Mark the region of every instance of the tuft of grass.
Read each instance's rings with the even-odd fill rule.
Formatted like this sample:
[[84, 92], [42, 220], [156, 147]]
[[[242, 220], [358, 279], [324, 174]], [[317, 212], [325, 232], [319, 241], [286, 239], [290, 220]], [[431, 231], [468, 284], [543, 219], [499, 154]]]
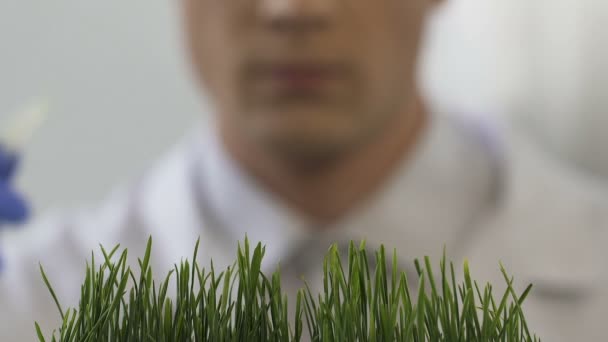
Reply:
[[[297, 294], [294, 317], [289, 316], [288, 299], [282, 290], [279, 269], [268, 277], [260, 271], [266, 248], [259, 244], [253, 248], [247, 239], [239, 245], [235, 264], [218, 273], [211, 262], [208, 270], [196, 264], [199, 242], [195, 245], [192, 262], [182, 261], [157, 284], [150, 265], [152, 239], [150, 237], [143, 259], [138, 259], [139, 274], [135, 274], [127, 265], [127, 251], [117, 254], [119, 245], [108, 251], [101, 246], [103, 259], [98, 265], [93, 254], [87, 268], [78, 308], [63, 311], [41, 266], [42, 277], [57, 305], [61, 320], [59, 328], [50, 335], [49, 341], [71, 342], [106, 341], [268, 341], [285, 342], [307, 340], [322, 342], [343, 341], [488, 341], [506, 342], [540, 341], [528, 329], [522, 306], [531, 289], [531, 285], [519, 296], [512, 287], [513, 280], [501, 266], [508, 290], [495, 300], [491, 284], [480, 287], [472, 278], [466, 261], [464, 265], [464, 282], [458, 285], [453, 263], [447, 264], [445, 254], [440, 263], [440, 278], [436, 280], [429, 257], [415, 263], [419, 278], [417, 294], [412, 293], [407, 274], [398, 270], [396, 250], [388, 259], [384, 246], [374, 252], [377, 266], [372, 271], [364, 242], [357, 246], [351, 242], [348, 252], [348, 260], [343, 264], [340, 252], [335, 244], [328, 250], [323, 265], [323, 292], [314, 294], [307, 283]], [[39, 342], [47, 341], [37, 322], [35, 326]], [[171, 282], [175, 283], [175, 293], [167, 293]]]

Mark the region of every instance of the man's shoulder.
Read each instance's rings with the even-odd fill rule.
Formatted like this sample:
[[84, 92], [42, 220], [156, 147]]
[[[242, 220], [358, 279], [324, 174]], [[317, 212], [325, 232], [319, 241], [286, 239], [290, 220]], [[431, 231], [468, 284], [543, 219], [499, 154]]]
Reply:
[[[574, 165], [558, 158], [547, 150], [525, 135], [512, 133], [510, 137], [507, 152], [507, 181], [509, 186], [505, 195], [505, 203], [520, 213], [525, 212], [550, 219], [565, 218], [574, 218], [584, 225], [583, 218], [600, 220], [596, 223], [605, 223], [608, 218], [608, 184], [588, 176]], [[594, 225], [594, 229], [603, 227]], [[592, 222], [587, 221], [587, 226]]]
[[499, 208], [491, 221], [491, 228], [486, 243], [500, 250], [501, 257], [512, 261], [515, 269], [522, 273], [525, 278], [542, 286], [561, 288], [584, 289], [590, 288], [603, 274], [606, 259], [605, 244], [608, 231], [608, 194], [601, 185], [579, 172], [570, 165], [555, 158], [527, 137], [513, 133], [508, 138], [508, 160], [505, 176], [505, 185]]
[[[554, 323], [576, 310], [578, 316], [586, 315], [590, 318], [588, 330], [601, 327], [594, 312], [605, 314], [605, 307], [596, 306], [597, 301], [606, 297], [607, 292], [603, 284], [606, 278], [608, 254], [605, 247], [608, 235], [608, 194], [603, 185], [588, 177], [569, 164], [561, 161], [525, 135], [509, 132], [508, 139], [505, 184], [499, 205], [480, 230], [467, 254], [480, 272], [487, 274], [487, 278], [499, 283], [502, 279], [496, 263], [500, 260], [515, 278], [520, 290], [530, 282], [534, 286], [527, 305], [532, 324], [544, 323], [545, 333], [555, 333]], [[564, 321], [563, 332], [579, 329]]]

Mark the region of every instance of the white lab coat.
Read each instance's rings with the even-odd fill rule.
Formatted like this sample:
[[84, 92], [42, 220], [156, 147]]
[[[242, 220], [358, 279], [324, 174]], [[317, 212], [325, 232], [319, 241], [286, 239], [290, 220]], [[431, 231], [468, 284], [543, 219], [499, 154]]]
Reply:
[[528, 144], [525, 138], [509, 133], [509, 144], [502, 145], [480, 133], [485, 131], [456, 119], [436, 115], [413, 157], [398, 168], [380, 191], [334, 227], [312, 234], [314, 224], [286, 207], [235, 165], [222, 148], [210, 127], [188, 137], [137, 182], [114, 192], [101, 207], [94, 210], [48, 216], [17, 233], [5, 237], [2, 242], [4, 264], [0, 279], [0, 341], [35, 341], [34, 320], [48, 333], [59, 326], [59, 315], [39, 273], [38, 262], [42, 263], [62, 303], [76, 306], [86, 262], [100, 243], [109, 248], [119, 243], [129, 249], [132, 266], [142, 254], [148, 236], [154, 236], [153, 265], [156, 275], [162, 275], [183, 258], [189, 258], [197, 239], [201, 237], [200, 262], [206, 265], [212, 257], [217, 268], [232, 264], [238, 242], [247, 234], [251, 240], [265, 243], [267, 248], [264, 270], [271, 272], [280, 261], [286, 290], [291, 296], [302, 284], [297, 277], [302, 274], [316, 287], [320, 282], [321, 258], [330, 242], [345, 244], [350, 240], [366, 239], [371, 249], [385, 243], [390, 248], [397, 248], [404, 270], [411, 272], [412, 258], [430, 255], [437, 262], [445, 244], [451, 258], [458, 264], [464, 256], [470, 260], [475, 278], [504, 284], [499, 271], [500, 260], [516, 278], [519, 290], [532, 281], [536, 286], [525, 307], [531, 326], [545, 341], [598, 341], [607, 338], [602, 332], [603, 318], [608, 312], [605, 286], [607, 255], [604, 249], [608, 215], [606, 200], [594, 187]]

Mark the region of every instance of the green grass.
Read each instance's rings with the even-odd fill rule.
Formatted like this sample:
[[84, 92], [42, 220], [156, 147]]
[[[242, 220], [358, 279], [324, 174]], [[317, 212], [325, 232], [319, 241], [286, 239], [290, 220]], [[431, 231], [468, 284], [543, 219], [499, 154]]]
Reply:
[[[539, 341], [529, 332], [521, 305], [530, 291], [531, 285], [519, 296], [512, 288], [513, 281], [501, 267], [508, 289], [498, 298], [494, 297], [491, 285], [480, 286], [472, 279], [466, 261], [464, 265], [464, 282], [457, 285], [454, 265], [446, 262], [445, 254], [439, 265], [440, 278], [436, 279], [429, 258], [416, 263], [418, 288], [417, 295], [411, 294], [408, 277], [398, 270], [396, 252], [388, 258], [383, 247], [375, 253], [376, 269], [369, 269], [369, 256], [363, 243], [358, 248], [351, 242], [347, 261], [342, 261], [337, 246], [328, 249], [323, 266], [324, 281], [322, 293], [313, 294], [307, 284], [299, 291], [295, 304], [295, 317], [289, 315], [287, 296], [282, 291], [279, 270], [268, 277], [260, 271], [265, 249], [259, 243], [253, 250], [247, 240], [238, 248], [237, 259], [234, 265], [218, 273], [211, 262], [210, 269], [201, 268], [196, 262], [182, 261], [157, 285], [150, 266], [151, 238], [143, 259], [139, 259], [139, 275], [135, 274], [127, 265], [127, 251], [118, 254], [118, 246], [110, 251], [101, 248], [105, 260], [97, 263], [93, 254], [86, 268], [86, 278], [81, 288], [81, 299], [77, 309], [63, 310], [41, 266], [41, 273], [61, 316], [60, 326], [50, 337], [49, 341], [113, 341], [298, 341], [308, 339], [325, 342], [337, 341]], [[40, 341], [47, 341], [36, 322], [36, 331]], [[175, 282], [177, 292], [168, 294], [169, 282]], [[197, 241], [192, 260], [196, 260], [199, 245]]]

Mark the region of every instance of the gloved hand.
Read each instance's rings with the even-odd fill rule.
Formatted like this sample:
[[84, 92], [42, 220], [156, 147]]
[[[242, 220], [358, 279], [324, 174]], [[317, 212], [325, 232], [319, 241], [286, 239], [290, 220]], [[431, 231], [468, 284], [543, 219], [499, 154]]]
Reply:
[[0, 145], [0, 226], [6, 223], [21, 223], [26, 220], [29, 214], [29, 208], [24, 198], [14, 190], [10, 183], [18, 164], [19, 159], [16, 153], [10, 151]]

